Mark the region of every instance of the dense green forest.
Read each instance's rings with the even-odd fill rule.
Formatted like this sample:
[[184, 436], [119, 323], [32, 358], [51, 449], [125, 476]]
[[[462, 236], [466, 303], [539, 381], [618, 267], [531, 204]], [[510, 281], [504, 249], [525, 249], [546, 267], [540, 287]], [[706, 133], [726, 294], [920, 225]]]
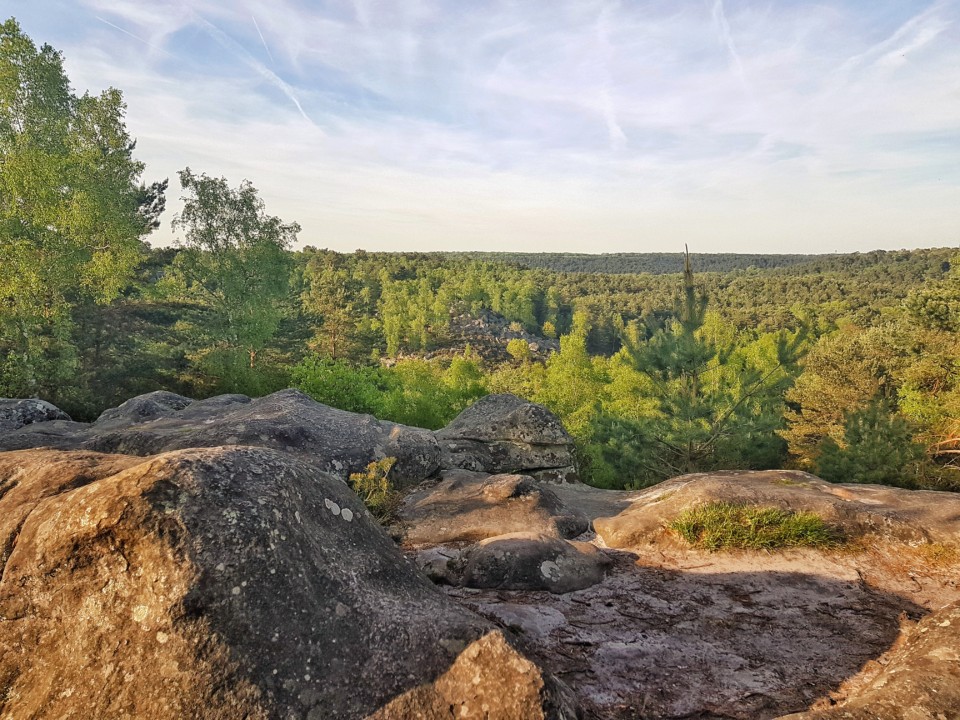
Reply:
[[[465, 258], [489, 262], [512, 264], [527, 268], [537, 268], [563, 272], [578, 272], [612, 274], [674, 274], [683, 261], [683, 253], [609, 253], [603, 254], [561, 253], [470, 252], [466, 253], [447, 253], [449, 257]], [[714, 254], [692, 254], [691, 259], [702, 272], [727, 272], [739, 269], [784, 267], [819, 260], [816, 255], [780, 255], [718, 253]]]
[[292, 385], [331, 405], [436, 429], [486, 392], [511, 392], [549, 406], [577, 439], [581, 469], [588, 481], [607, 487], [640, 487], [676, 474], [700, 470], [794, 466], [811, 470], [830, 480], [960, 489], [955, 459], [960, 455], [960, 280], [953, 248], [822, 256], [633, 254], [604, 256], [461, 253], [340, 253], [312, 247], [294, 251], [301, 228], [269, 214], [255, 187], [184, 168], [177, 177], [184, 207], [171, 221], [180, 238], [175, 248], [152, 248], [146, 240], [163, 219], [167, 181], [147, 182], [124, 122], [123, 96], [116, 90], [78, 97], [70, 88], [59, 52], [35, 45], [12, 20], [0, 25], [0, 396], [42, 396], [84, 421], [136, 394], [163, 388], [196, 397], [232, 392], [260, 395]]

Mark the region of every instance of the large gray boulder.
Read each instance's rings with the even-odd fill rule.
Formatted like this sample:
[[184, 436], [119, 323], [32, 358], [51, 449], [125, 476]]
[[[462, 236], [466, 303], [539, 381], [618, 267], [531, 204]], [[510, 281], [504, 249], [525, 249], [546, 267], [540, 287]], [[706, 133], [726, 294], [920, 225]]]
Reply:
[[573, 439], [556, 416], [544, 406], [527, 401], [510, 394], [496, 394], [483, 397], [465, 410], [446, 427], [436, 432], [441, 449], [441, 468], [446, 469], [461, 469], [491, 473], [525, 473], [546, 480], [564, 482], [576, 481]]
[[15, 430], [31, 424], [58, 420], [65, 421], [72, 420], [67, 414], [49, 402], [35, 398], [27, 399], [16, 399], [0, 398], [0, 432]]
[[409, 718], [575, 718], [578, 712], [562, 686], [522, 656], [507, 637], [488, 622], [446, 598], [413, 568], [342, 481], [291, 455], [264, 448], [222, 447], [169, 452], [149, 458], [40, 450], [0, 453], [0, 714], [4, 718], [140, 717], [161, 720], [180, 718]]
[[440, 482], [415, 490], [406, 497], [399, 511], [405, 534], [405, 543], [409, 545], [435, 545], [454, 542], [473, 542], [513, 532], [537, 532], [554, 537], [573, 538], [589, 529], [589, 520], [578, 511], [565, 505], [548, 486], [525, 475], [490, 475], [462, 470], [443, 471]]
[[350, 473], [363, 470], [371, 461], [394, 456], [397, 460], [390, 478], [400, 486], [416, 483], [434, 474], [439, 465], [440, 449], [431, 431], [396, 424], [322, 405], [297, 390], [285, 390], [253, 400], [243, 395], [227, 395], [196, 401], [172, 393], [156, 392], [134, 398], [104, 413], [93, 424], [69, 423], [37, 423], [0, 436], [0, 450], [23, 449], [45, 446], [61, 449], [79, 449], [144, 456], [179, 449], [233, 445], [250, 445], [281, 450], [310, 461], [322, 470], [346, 478]]
[[544, 590], [558, 595], [588, 588], [602, 581], [611, 564], [610, 560], [591, 543], [571, 542], [539, 533], [518, 532], [485, 539], [460, 551], [440, 547], [427, 550], [417, 555], [418, 565], [435, 581], [471, 588], [511, 590]]

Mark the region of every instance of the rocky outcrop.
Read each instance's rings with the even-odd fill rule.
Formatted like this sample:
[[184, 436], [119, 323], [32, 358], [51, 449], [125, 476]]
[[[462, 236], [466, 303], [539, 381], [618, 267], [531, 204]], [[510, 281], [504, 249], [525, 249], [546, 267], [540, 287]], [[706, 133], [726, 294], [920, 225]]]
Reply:
[[151, 718], [386, 718], [574, 718], [578, 713], [561, 686], [523, 657], [496, 627], [445, 598], [409, 564], [344, 483], [291, 454], [255, 447], [221, 447], [170, 452], [147, 458], [47, 450], [0, 453], [0, 715], [4, 718], [146, 717]]
[[418, 563], [432, 580], [470, 588], [495, 588], [505, 590], [544, 590], [557, 594], [561, 594], [584, 589], [602, 581], [612, 562], [592, 544], [568, 541], [538, 533], [518, 532], [489, 538], [459, 551], [447, 548], [432, 548], [418, 555]]
[[145, 456], [178, 449], [239, 445], [251, 445], [284, 451], [310, 461], [323, 470], [345, 478], [349, 473], [359, 471], [372, 461], [386, 457], [398, 458], [390, 478], [400, 486], [416, 483], [432, 475], [439, 467], [440, 449], [431, 431], [380, 421], [370, 415], [360, 415], [321, 405], [297, 390], [284, 390], [261, 398], [251, 399], [242, 395], [227, 395], [196, 401], [168, 392], [157, 392], [133, 398], [117, 408], [106, 411], [93, 424], [40, 422], [0, 436], [0, 451], [46, 446], [61, 449], [80, 449]]
[[512, 532], [537, 532], [554, 537], [573, 538], [589, 529], [589, 521], [574, 509], [565, 506], [551, 489], [524, 475], [491, 475], [460, 470], [443, 472], [440, 482], [414, 491], [406, 497], [399, 511], [407, 545], [436, 545], [454, 542], [473, 542]]
[[955, 603], [926, 617], [902, 639], [898, 645], [879, 662], [871, 663], [866, 675], [845, 690], [849, 697], [831, 706], [788, 716], [782, 720], [873, 720], [880, 717], [886, 720], [902, 720], [952, 718], [960, 717], [960, 603]]
[[542, 405], [526, 401], [509, 394], [496, 394], [483, 397], [465, 410], [445, 428], [436, 432], [441, 450], [441, 468], [446, 469], [461, 469], [491, 473], [520, 473], [551, 481], [568, 482], [576, 480], [573, 440], [557, 417]]
[[[32, 401], [14, 414], [0, 401], [0, 464], [0, 720], [24, 717], [380, 718], [574, 718], [581, 708], [595, 718], [680, 717], [774, 718], [793, 711], [800, 719], [954, 717], [956, 708], [960, 542], [960, 495], [861, 485], [834, 485], [797, 471], [690, 474], [638, 492], [604, 491], [575, 482], [546, 485], [532, 475], [572, 473], [572, 441], [548, 410], [507, 395], [483, 399], [438, 434], [326, 408], [293, 390], [258, 399], [231, 394], [199, 401], [164, 392], [139, 396], [85, 425]], [[665, 526], [684, 509], [715, 500], [814, 511], [853, 541], [844, 551], [712, 552], [689, 547]], [[399, 457], [395, 481], [417, 484], [399, 510], [406, 551], [441, 587], [431, 584], [385, 535], [342, 480], [375, 458]]]
[[50, 403], [39, 399], [14, 399], [0, 398], [0, 431], [6, 431], [15, 430], [34, 423], [43, 423], [57, 420], [70, 421], [69, 415]]
[[814, 512], [847, 537], [875, 534], [902, 542], [945, 542], [960, 543], [960, 493], [907, 490], [887, 486], [828, 483], [810, 474], [797, 471], [770, 470], [772, 471], [702, 473], [682, 476], [659, 484], [644, 491], [631, 494], [629, 506], [611, 517], [594, 517], [593, 524], [596, 532], [610, 548], [636, 548], [661, 538], [665, 532], [665, 525], [685, 509], [716, 501], [777, 507], [789, 510]]

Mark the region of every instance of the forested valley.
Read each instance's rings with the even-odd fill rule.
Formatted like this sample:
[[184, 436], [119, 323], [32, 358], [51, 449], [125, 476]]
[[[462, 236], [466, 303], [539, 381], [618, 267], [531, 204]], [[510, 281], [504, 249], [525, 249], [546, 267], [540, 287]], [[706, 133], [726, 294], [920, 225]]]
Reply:
[[[558, 414], [577, 441], [582, 475], [602, 487], [637, 488], [689, 471], [802, 467], [830, 480], [960, 490], [960, 367], [960, 273], [953, 248], [821, 256], [639, 254], [600, 256], [545, 254], [335, 252], [313, 246], [353, 244], [353, 239], [301, 237], [299, 226], [269, 214], [255, 187], [184, 168], [178, 178], [184, 208], [171, 219], [163, 215], [168, 181], [147, 182], [124, 122], [123, 95], [112, 89], [97, 96], [73, 94], [56, 50], [36, 47], [12, 19], [0, 31], [0, 397], [42, 397], [85, 421], [137, 394], [162, 388], [198, 398], [227, 393], [261, 395], [293, 385], [324, 403], [412, 425], [438, 429], [484, 394], [507, 392], [544, 404]], [[172, 222], [179, 239], [176, 247], [151, 247], [147, 240], [160, 223]]]

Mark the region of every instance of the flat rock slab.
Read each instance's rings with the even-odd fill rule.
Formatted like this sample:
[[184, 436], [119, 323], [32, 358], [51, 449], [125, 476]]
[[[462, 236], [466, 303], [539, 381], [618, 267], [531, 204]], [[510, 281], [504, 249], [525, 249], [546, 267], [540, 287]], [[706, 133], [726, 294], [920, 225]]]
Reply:
[[156, 392], [134, 398], [102, 414], [95, 423], [38, 422], [0, 436], [0, 450], [52, 447], [144, 456], [178, 449], [238, 445], [266, 447], [291, 453], [343, 478], [362, 470], [371, 462], [386, 457], [398, 458], [390, 477], [400, 486], [412, 484], [431, 476], [440, 464], [440, 448], [431, 431], [376, 420], [373, 416], [356, 414], [321, 405], [297, 390], [285, 390], [253, 400], [243, 395], [228, 395], [197, 401], [167, 392]]
[[687, 718], [761, 720], [808, 709], [895, 645], [903, 629], [928, 612], [908, 590], [902, 596], [862, 583], [857, 572], [867, 558], [830, 558], [811, 551], [795, 551], [782, 556], [744, 552], [732, 557], [710, 553], [678, 552], [640, 557], [611, 550], [616, 558], [613, 570], [603, 582], [569, 594], [447, 587], [445, 592], [476, 612], [517, 632], [526, 640], [527, 657], [564, 679], [584, 705], [588, 716], [608, 720], [631, 720], [635, 718]]
[[850, 537], [873, 534], [908, 542], [960, 542], [960, 493], [908, 490], [886, 486], [829, 483], [807, 473], [796, 471], [771, 470], [707, 473], [681, 476], [624, 497], [630, 503], [617, 514], [609, 517], [594, 517], [593, 524], [597, 533], [610, 548], [636, 548], [663, 538], [665, 525], [687, 508], [718, 501], [775, 507], [795, 511], [812, 511]]
[[437, 545], [455, 542], [474, 542], [512, 532], [537, 532], [554, 537], [573, 538], [587, 530], [590, 523], [583, 515], [563, 504], [550, 487], [523, 475], [490, 475], [459, 470], [444, 472], [439, 483], [414, 491], [407, 496], [399, 512], [405, 531], [405, 544], [410, 545]]
[[289, 455], [264, 448], [230, 447], [175, 451], [148, 458], [46, 450], [0, 453], [0, 717], [11, 718], [141, 717], [162, 720], [178, 718], [362, 718], [377, 713], [379, 718], [576, 718], [579, 712], [562, 686], [523, 657], [497, 627], [447, 599], [409, 563], [341, 480]]

